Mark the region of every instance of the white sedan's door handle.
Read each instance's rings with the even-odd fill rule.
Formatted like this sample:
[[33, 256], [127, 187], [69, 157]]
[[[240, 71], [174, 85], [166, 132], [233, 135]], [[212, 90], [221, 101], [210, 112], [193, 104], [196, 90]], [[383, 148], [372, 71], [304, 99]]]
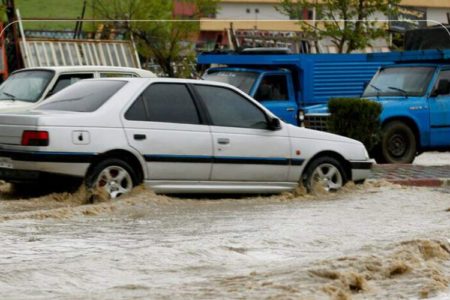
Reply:
[[218, 138], [217, 142], [219, 143], [217, 144], [225, 145], [230, 143], [230, 139], [226, 138]]

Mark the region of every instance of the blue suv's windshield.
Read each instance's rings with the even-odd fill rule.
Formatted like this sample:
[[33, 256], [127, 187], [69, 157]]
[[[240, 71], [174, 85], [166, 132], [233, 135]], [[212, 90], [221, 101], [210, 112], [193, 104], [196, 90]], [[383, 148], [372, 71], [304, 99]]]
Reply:
[[249, 95], [250, 90], [255, 82], [259, 75], [258, 73], [254, 72], [245, 71], [217, 70], [211, 70], [203, 76], [202, 79], [231, 84]]
[[423, 96], [435, 71], [435, 67], [392, 67], [382, 69], [377, 73], [368, 85], [363, 94], [362, 97], [385, 96]]

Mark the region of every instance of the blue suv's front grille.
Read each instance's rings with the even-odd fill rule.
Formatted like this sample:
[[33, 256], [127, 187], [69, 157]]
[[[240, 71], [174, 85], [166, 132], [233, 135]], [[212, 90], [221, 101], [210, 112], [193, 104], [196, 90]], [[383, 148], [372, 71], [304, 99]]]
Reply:
[[328, 124], [327, 126], [329, 116], [327, 115], [305, 115], [304, 124], [306, 128], [307, 128], [324, 131], [328, 131]]

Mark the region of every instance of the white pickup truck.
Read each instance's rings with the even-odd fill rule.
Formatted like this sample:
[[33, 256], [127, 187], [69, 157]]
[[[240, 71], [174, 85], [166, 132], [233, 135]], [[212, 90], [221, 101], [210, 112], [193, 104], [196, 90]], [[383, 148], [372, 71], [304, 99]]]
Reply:
[[36, 104], [66, 87], [82, 79], [113, 77], [145, 77], [149, 78], [156, 77], [154, 73], [141, 69], [125, 67], [97, 66], [61, 66], [59, 67], [50, 67], [28, 68], [23, 69], [13, 72], [0, 86], [0, 110], [15, 110]]

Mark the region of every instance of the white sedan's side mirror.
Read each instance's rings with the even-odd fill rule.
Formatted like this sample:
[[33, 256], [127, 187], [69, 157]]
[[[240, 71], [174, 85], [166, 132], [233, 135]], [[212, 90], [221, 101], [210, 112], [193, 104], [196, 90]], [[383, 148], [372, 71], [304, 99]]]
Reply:
[[270, 118], [269, 121], [268, 127], [269, 129], [274, 131], [276, 130], [280, 130], [281, 128], [281, 124], [280, 119], [276, 118]]

